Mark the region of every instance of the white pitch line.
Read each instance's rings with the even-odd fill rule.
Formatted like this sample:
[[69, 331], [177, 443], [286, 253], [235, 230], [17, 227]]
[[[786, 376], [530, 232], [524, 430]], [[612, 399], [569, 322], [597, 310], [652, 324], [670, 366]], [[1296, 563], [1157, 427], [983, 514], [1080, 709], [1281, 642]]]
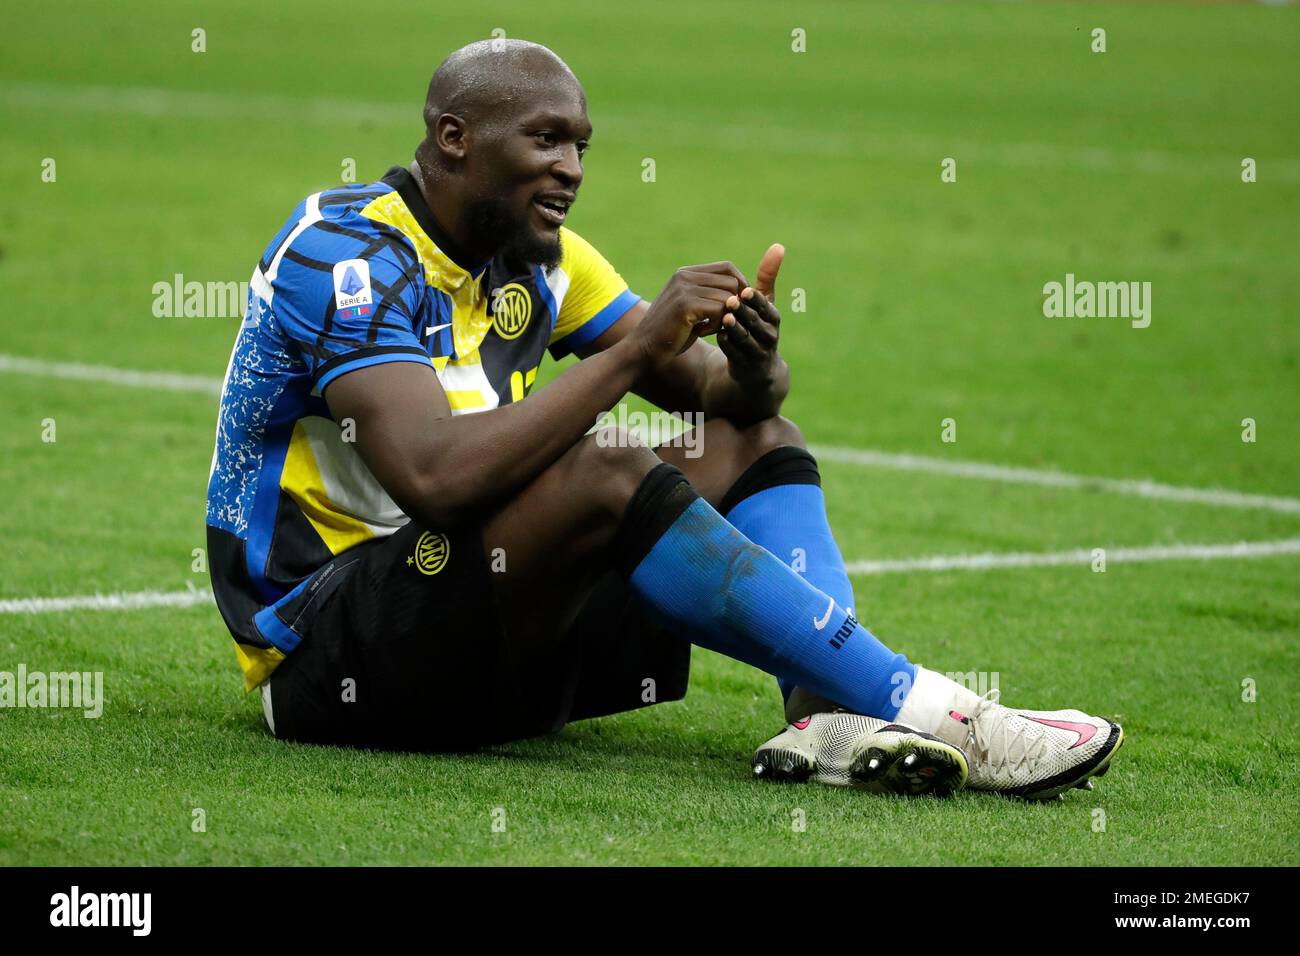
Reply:
[[124, 611], [162, 607], [188, 607], [215, 603], [210, 590], [192, 587], [185, 590], [164, 592], [154, 590], [46, 598], [41, 597], [0, 600], [0, 614], [22, 614], [26, 615], [83, 610], [106, 611]]
[[[1000, 568], [1040, 567], [1070, 565], [1090, 565], [1095, 557], [1092, 549], [1073, 549], [1055, 552], [952, 554], [894, 560], [855, 561], [845, 564], [849, 573], [867, 576], [907, 572], [978, 571]], [[1163, 561], [1239, 559], [1300, 554], [1300, 539], [1281, 540], [1224, 544], [1178, 544], [1161, 546], [1104, 548], [1106, 564], [1153, 562]]]
[[1300, 499], [1239, 492], [1230, 490], [1175, 486], [1147, 480], [1117, 479], [1080, 475], [1052, 470], [1027, 468], [882, 451], [818, 445], [809, 449], [819, 460], [904, 471], [929, 473], [949, 476], [1080, 490], [1094, 490], [1147, 498], [1239, 508], [1268, 510], [1300, 515]]
[[0, 354], [0, 371], [69, 380], [90, 381], [124, 386], [219, 395], [222, 387], [221, 378], [165, 372], [138, 371], [105, 366], [66, 362], [57, 362]]
[[[912, 572], [974, 571], [994, 569], [1070, 565], [1090, 565], [1095, 558], [1091, 548], [1056, 552], [994, 553], [937, 555], [905, 559], [847, 562], [846, 567], [850, 574], [866, 576]], [[29, 615], [83, 610], [104, 611], [125, 611], [163, 607], [190, 607], [215, 603], [209, 590], [192, 587], [184, 590], [166, 592], [157, 590], [46, 598], [0, 599], [0, 614]], [[1223, 544], [1181, 544], [1161, 546], [1106, 548], [1105, 555], [1107, 564], [1189, 560], [1243, 559], [1300, 554], [1300, 539]]]
[[[1176, 486], [1146, 480], [1102, 478], [1055, 471], [940, 458], [867, 449], [815, 445], [809, 450], [821, 460], [859, 466], [1079, 490], [1094, 490], [1125, 495], [1234, 508], [1267, 510], [1300, 515], [1300, 499], [1216, 489]], [[219, 395], [223, 379], [215, 377], [123, 369], [115, 367], [41, 360], [0, 353], [0, 371], [54, 378], [99, 382], [114, 385]]]

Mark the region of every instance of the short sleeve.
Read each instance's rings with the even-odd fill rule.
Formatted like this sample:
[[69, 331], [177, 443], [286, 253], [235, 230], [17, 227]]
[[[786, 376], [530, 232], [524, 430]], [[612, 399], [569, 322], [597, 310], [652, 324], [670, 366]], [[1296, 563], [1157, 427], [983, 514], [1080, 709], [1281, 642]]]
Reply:
[[315, 388], [321, 392], [338, 376], [363, 367], [397, 361], [430, 363], [429, 353], [421, 343], [416, 326], [424, 287], [415, 254], [394, 238], [382, 237], [383, 246], [374, 252], [374, 244], [314, 226], [304, 231], [286, 250], [272, 284], [272, 310], [306, 364]]
[[549, 343], [551, 354], [557, 359], [594, 341], [640, 300], [610, 263], [590, 244], [572, 231], [561, 228], [561, 239], [563, 254], [558, 268], [567, 280], [567, 286]]

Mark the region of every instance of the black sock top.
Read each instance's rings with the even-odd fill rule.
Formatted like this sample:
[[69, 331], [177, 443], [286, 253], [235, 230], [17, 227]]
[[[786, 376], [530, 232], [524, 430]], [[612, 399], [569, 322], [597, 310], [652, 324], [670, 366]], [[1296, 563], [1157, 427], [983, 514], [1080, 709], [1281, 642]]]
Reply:
[[680, 515], [700, 497], [679, 469], [669, 463], [661, 463], [646, 474], [627, 506], [615, 536], [613, 548], [615, 566], [623, 576], [629, 578], [648, 553]]
[[819, 470], [815, 459], [807, 450], [794, 446], [782, 446], [766, 453], [753, 463], [737, 480], [725, 495], [718, 510], [724, 516], [741, 501], [768, 488], [791, 484], [821, 484]]

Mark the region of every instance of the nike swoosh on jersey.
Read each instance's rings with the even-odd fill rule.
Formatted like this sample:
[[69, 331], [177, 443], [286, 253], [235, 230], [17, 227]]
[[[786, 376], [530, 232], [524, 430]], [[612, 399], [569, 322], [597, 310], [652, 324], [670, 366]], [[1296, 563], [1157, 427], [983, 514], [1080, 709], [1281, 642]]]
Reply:
[[438, 325], [428, 327], [425, 331], [425, 336], [430, 336], [444, 328], [447, 328], [453, 324], [449, 322]]
[[1072, 749], [1090, 741], [1097, 731], [1096, 726], [1089, 724], [1055, 720], [1045, 718], [1028, 717], [1024, 718], [1055, 728], [1076, 733], [1079, 739], [1067, 749]]

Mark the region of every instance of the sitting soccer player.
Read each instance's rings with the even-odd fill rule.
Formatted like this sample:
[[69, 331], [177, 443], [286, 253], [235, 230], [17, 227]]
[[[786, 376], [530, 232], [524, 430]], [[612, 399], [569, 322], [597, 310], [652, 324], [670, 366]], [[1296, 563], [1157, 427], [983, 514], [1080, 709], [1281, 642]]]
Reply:
[[[775, 245], [762, 257], [753, 286], [727, 261], [678, 269], [652, 304], [638, 298], [594, 247], [563, 226], [583, 178], [582, 158], [591, 134], [583, 90], [567, 66], [545, 47], [511, 40], [475, 43], [452, 54], [434, 73], [424, 108], [426, 133], [409, 168], [395, 168], [377, 183], [322, 191], [299, 204], [259, 261], [223, 389], [206, 511], [213, 587], [250, 689], [260, 686], [267, 723], [281, 739], [372, 747], [465, 748], [552, 732], [569, 722], [683, 697], [693, 642], [777, 675], [788, 693], [790, 726], [754, 756], [758, 776], [858, 784], [878, 791], [943, 793], [962, 785], [1045, 798], [1103, 772], [1123, 736], [1117, 724], [1081, 713], [1012, 711], [890, 651], [856, 621], [851, 586], [827, 521], [818, 470], [797, 427], [778, 415], [789, 381], [777, 348], [780, 316], [771, 299], [784, 250]], [[703, 412], [698, 456], [585, 434], [630, 391], [674, 412]], [[546, 350], [582, 358], [547, 387], [529, 395]], [[782, 561], [798, 548], [807, 566], [798, 573]]]

